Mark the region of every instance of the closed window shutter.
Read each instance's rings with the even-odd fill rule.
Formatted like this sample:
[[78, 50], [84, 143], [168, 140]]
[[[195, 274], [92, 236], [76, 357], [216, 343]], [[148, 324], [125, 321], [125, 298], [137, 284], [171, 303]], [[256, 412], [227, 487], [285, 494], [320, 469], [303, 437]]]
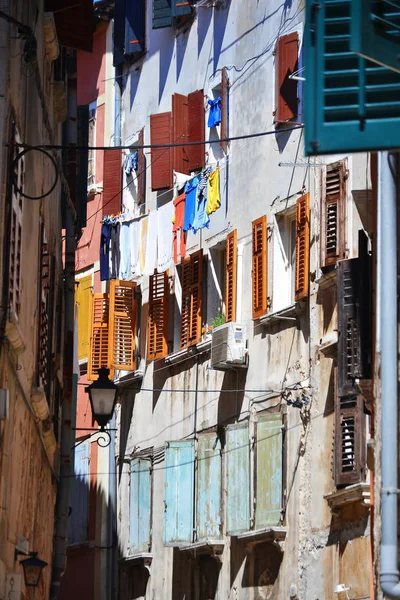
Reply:
[[335, 481], [336, 486], [348, 485], [365, 480], [365, 416], [363, 408], [364, 401], [362, 396], [357, 394], [342, 396], [338, 395], [336, 398], [335, 415], [335, 463], [334, 467]]
[[142, 552], [149, 552], [151, 545], [151, 461], [148, 459], [137, 458], [131, 461], [130, 482], [130, 508], [129, 531], [129, 544], [131, 554]]
[[[229, 95], [229, 83], [228, 74], [225, 66], [221, 71], [221, 118], [220, 135], [221, 139], [227, 138], [229, 133], [228, 124]], [[226, 152], [228, 147], [228, 142], [221, 142], [220, 145], [224, 152]]]
[[145, 201], [145, 190], [146, 174], [145, 159], [144, 148], [142, 147], [144, 143], [144, 128], [142, 128], [139, 133], [138, 140], [138, 172], [137, 176], [138, 196], [138, 200], [139, 206], [143, 205]]
[[109, 368], [109, 294], [94, 294], [93, 299], [93, 307], [91, 329], [91, 336], [89, 352], [88, 371], [88, 380], [96, 380], [98, 377], [98, 370], [102, 367]]
[[[192, 142], [199, 142], [205, 140], [205, 120], [204, 97], [204, 90], [199, 90], [188, 94], [188, 139]], [[187, 147], [188, 163], [188, 168], [189, 172], [203, 168], [205, 163], [205, 144], [200, 144]]]
[[226, 249], [226, 322], [236, 321], [236, 304], [237, 282], [237, 230], [234, 230], [227, 236]]
[[189, 15], [192, 13], [192, 0], [172, 0], [172, 6], [173, 16], [176, 17], [180, 17], [184, 16]]
[[277, 46], [276, 62], [277, 92], [277, 105], [275, 119], [275, 123], [283, 123], [296, 118], [298, 114], [298, 106], [297, 81], [289, 78], [289, 76], [298, 71], [298, 33], [294, 32], [287, 35], [282, 36], [278, 39]]
[[[154, 191], [172, 187], [171, 148], [152, 148], [151, 153], [151, 176], [152, 190]], [[150, 115], [150, 132], [151, 144], [171, 144], [171, 112]]]
[[121, 150], [117, 149], [112, 149], [104, 152], [103, 197], [102, 215], [106, 215], [117, 214], [121, 212], [122, 196], [122, 183]]
[[174, 0], [152, 0], [153, 4], [152, 23], [152, 27], [153, 29], [169, 27], [172, 25], [172, 8], [171, 4]]
[[322, 184], [321, 215], [321, 267], [325, 267], [336, 264], [339, 259], [345, 258], [345, 226], [346, 204], [346, 186], [345, 181], [346, 169], [346, 165], [345, 161], [341, 161], [327, 166], [326, 171], [323, 175]]
[[226, 509], [226, 530], [228, 535], [234, 535], [249, 530], [250, 522], [250, 458], [249, 431], [248, 422], [237, 425], [231, 425], [226, 428], [226, 448], [225, 452], [226, 466], [226, 497], [225, 501]]
[[90, 339], [90, 324], [89, 319], [92, 312], [91, 306], [92, 302], [92, 275], [90, 275], [77, 280], [76, 303], [78, 306], [78, 359], [83, 360], [88, 358]]
[[202, 249], [183, 261], [182, 266], [182, 299], [181, 328], [180, 347], [184, 348], [190, 345], [195, 345], [200, 341], [202, 324], [202, 286], [203, 264], [203, 256]]
[[197, 540], [206, 540], [211, 538], [220, 539], [222, 532], [222, 521], [221, 517], [222, 505], [222, 493], [221, 485], [222, 481], [221, 464], [221, 443], [216, 433], [211, 433], [207, 434], [200, 434], [198, 439], [197, 454], [197, 488], [196, 492], [197, 532]]
[[167, 320], [168, 300], [168, 276], [167, 272], [163, 273], [155, 273], [150, 278], [149, 303], [148, 334], [148, 349], [147, 356], [149, 360], [154, 360], [162, 358], [166, 356], [168, 351], [167, 338], [168, 335], [167, 330], [168, 324]]
[[252, 313], [253, 319], [257, 319], [265, 314], [267, 310], [267, 247], [266, 224], [267, 226], [266, 215], [252, 222]]
[[127, 0], [126, 4], [125, 23], [125, 54], [130, 55], [142, 52], [145, 50], [145, 0]]
[[116, 369], [125, 370], [135, 370], [136, 330], [136, 304], [134, 295], [136, 283], [128, 281], [110, 280], [110, 343], [109, 347], [110, 355], [109, 361], [111, 366]]
[[[187, 141], [188, 123], [188, 98], [180, 94], [173, 94], [172, 99], [172, 143], [181, 143]], [[172, 169], [185, 174], [189, 174], [187, 147], [183, 146], [174, 146], [172, 149]]]
[[310, 238], [309, 223], [310, 219], [309, 194], [306, 194], [297, 200], [296, 225], [296, 256], [295, 279], [295, 300], [298, 301], [308, 296], [309, 288], [309, 250]]
[[259, 415], [257, 426], [256, 463], [256, 511], [255, 528], [258, 529], [269, 526], [277, 526], [281, 521], [282, 499], [282, 489], [283, 449], [282, 418], [280, 414]]

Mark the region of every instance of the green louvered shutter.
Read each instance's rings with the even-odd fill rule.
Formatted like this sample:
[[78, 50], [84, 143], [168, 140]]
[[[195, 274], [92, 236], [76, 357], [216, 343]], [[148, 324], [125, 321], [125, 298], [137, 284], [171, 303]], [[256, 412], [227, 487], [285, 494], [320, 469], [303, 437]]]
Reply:
[[352, 0], [351, 44], [352, 51], [379, 64], [400, 72], [400, 64], [398, 57], [400, 50], [400, 0], [385, 0], [378, 2], [374, 0]]
[[154, 29], [163, 28], [172, 26], [172, 8], [171, 4], [172, 0], [153, 0], [153, 4], [152, 27]]
[[192, 13], [192, 1], [190, 0], [172, 0], [172, 4], [173, 16], [176, 17], [180, 17], [184, 16], [189, 15]]
[[306, 151], [307, 155], [398, 148], [400, 135], [400, 75], [363, 58], [351, 51], [351, 0], [307, 0], [307, 21], [305, 29], [305, 135]]

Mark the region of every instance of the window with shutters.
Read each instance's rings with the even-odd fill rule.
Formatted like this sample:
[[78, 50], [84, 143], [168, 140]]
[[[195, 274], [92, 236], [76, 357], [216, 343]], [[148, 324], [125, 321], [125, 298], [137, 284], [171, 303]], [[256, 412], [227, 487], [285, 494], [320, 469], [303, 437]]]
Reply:
[[259, 318], [265, 314], [267, 310], [267, 224], [266, 215], [252, 222], [252, 313], [253, 319]]
[[298, 116], [298, 107], [299, 103], [298, 96], [298, 81], [292, 78], [293, 74], [296, 78], [298, 71], [298, 52], [299, 42], [297, 31], [278, 38], [276, 49], [276, 100], [275, 121], [276, 125], [290, 121], [296, 121]]
[[133, 459], [130, 464], [130, 486], [129, 503], [130, 507], [129, 522], [129, 552], [131, 555], [143, 552], [150, 552], [151, 548], [151, 524], [152, 504], [151, 500], [152, 494], [152, 464], [150, 459], [137, 457]]
[[142, 56], [146, 49], [146, 30], [145, 26], [146, 20], [146, 0], [137, 0], [133, 1], [127, 0], [116, 0], [114, 6], [114, 24], [113, 47], [113, 62], [114, 66], [121, 64], [126, 61], [133, 61]]
[[226, 427], [226, 446], [225, 450], [226, 472], [226, 529], [228, 535], [234, 535], [250, 530], [250, 449], [249, 426], [248, 422], [232, 425]]
[[93, 297], [91, 327], [91, 334], [89, 351], [88, 372], [88, 380], [96, 380], [98, 377], [98, 370], [103, 367], [110, 368], [109, 353], [109, 343], [110, 339], [109, 332], [109, 294], [101, 294], [95, 293]]
[[182, 261], [180, 282], [182, 290], [181, 313], [180, 348], [182, 349], [188, 346], [197, 344], [201, 339], [202, 329], [203, 273], [203, 252], [200, 250]]
[[187, 20], [193, 13], [193, 4], [192, 0], [152, 0], [152, 25], [153, 29], [175, 26], [179, 26], [182, 22]]
[[[9, 268], [9, 308], [14, 314], [17, 320], [20, 312], [21, 302], [21, 261], [23, 221], [23, 214], [24, 200], [18, 190], [23, 191], [24, 185], [24, 175], [25, 171], [24, 160], [22, 156], [14, 165], [13, 171], [11, 175], [11, 234], [10, 245]], [[12, 141], [16, 143], [22, 142], [14, 124], [13, 126]], [[15, 158], [20, 150], [15, 145], [11, 159]]]
[[[159, 190], [172, 187], [172, 148], [167, 147], [161, 148], [151, 148], [151, 186], [153, 191]], [[172, 139], [171, 112], [150, 115], [150, 139], [151, 145], [164, 144], [170, 144]]]
[[206, 310], [204, 316], [204, 322], [203, 333], [207, 334], [213, 327], [223, 323], [226, 319], [226, 265], [227, 259], [225, 241], [209, 249], [207, 259], [204, 257], [205, 267], [206, 285], [203, 286], [204, 290], [203, 298], [206, 304]]
[[283, 492], [283, 436], [282, 417], [280, 413], [258, 414], [256, 427], [255, 463], [255, 530], [271, 526], [276, 526], [280, 524], [282, 519], [281, 515]]
[[113, 149], [104, 152], [103, 199], [102, 208], [102, 214], [105, 215], [119, 214], [121, 212], [122, 200], [122, 154], [120, 149]]
[[[126, 210], [131, 211], [133, 215], [138, 216], [146, 213], [146, 197], [145, 193], [146, 177], [146, 159], [143, 147], [144, 143], [144, 128], [142, 128], [137, 137], [132, 143], [129, 150], [129, 154], [124, 155], [123, 184], [123, 204]], [[137, 152], [137, 166], [132, 159], [132, 158]]]
[[[96, 146], [96, 102], [92, 102], [89, 106], [89, 129], [88, 142], [90, 148]], [[95, 184], [95, 167], [96, 163], [95, 156], [95, 150], [88, 149], [88, 169], [87, 184], [89, 188]]]
[[225, 258], [226, 256], [225, 265], [226, 278], [225, 283], [225, 310], [226, 322], [234, 322], [236, 319], [236, 305], [237, 283], [237, 230], [234, 230], [227, 236]]
[[347, 193], [346, 189], [347, 171], [347, 160], [342, 160], [327, 166], [322, 176], [321, 193], [321, 233], [320, 237], [321, 259], [321, 268], [328, 267], [336, 264], [338, 260], [346, 258], [346, 205]]
[[[204, 94], [203, 90], [198, 90], [186, 96], [179, 94], [173, 94], [172, 99], [172, 142], [177, 143], [186, 141], [195, 142], [199, 142], [205, 139], [205, 123]], [[204, 144], [189, 146], [177, 146], [172, 148], [172, 168], [180, 173], [189, 174], [192, 172], [203, 168], [205, 164], [205, 148]]]
[[147, 337], [147, 358], [150, 360], [156, 360], [165, 357], [168, 352], [168, 299], [169, 295], [168, 278], [168, 273], [158, 273], [155, 271], [154, 275], [150, 277], [149, 300], [148, 332]]
[[78, 361], [88, 361], [90, 338], [90, 320], [92, 313], [92, 297], [93, 275], [77, 275], [75, 282], [76, 286], [75, 302], [77, 306], [78, 324]]
[[109, 361], [111, 368], [130, 371], [135, 370], [136, 358], [136, 308], [135, 291], [136, 283], [128, 281], [110, 280], [110, 287], [109, 335], [110, 339], [109, 348]]
[[365, 422], [364, 405], [364, 401], [361, 395], [355, 393], [343, 396], [337, 395], [336, 399], [335, 414], [335, 483], [337, 487], [348, 485], [364, 481], [366, 473]]

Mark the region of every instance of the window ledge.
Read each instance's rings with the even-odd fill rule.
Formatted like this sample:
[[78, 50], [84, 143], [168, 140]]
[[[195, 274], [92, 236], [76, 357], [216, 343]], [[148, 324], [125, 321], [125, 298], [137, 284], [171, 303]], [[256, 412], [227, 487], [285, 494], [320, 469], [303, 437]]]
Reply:
[[330, 358], [334, 358], [337, 356], [338, 334], [339, 333], [335, 332], [330, 334], [324, 338], [322, 338], [319, 347], [320, 352], [322, 352], [326, 357]]
[[211, 350], [211, 346], [212, 336], [209, 336], [209, 339], [207, 339], [198, 343], [196, 346], [196, 349], [200, 352], [204, 352], [210, 350]]
[[216, 557], [220, 557], [224, 551], [225, 543], [223, 540], [211, 539], [207, 539], [185, 546], [180, 546], [179, 549], [182, 552], [191, 552], [197, 555], [210, 555]]
[[168, 364], [173, 364], [178, 363], [185, 359], [185, 358], [189, 358], [195, 354], [196, 354], [196, 346], [190, 346], [181, 350], [170, 354], [165, 357], [165, 363]]
[[333, 268], [333, 269], [322, 274], [319, 278], [315, 280], [315, 283], [321, 288], [327, 288], [335, 284], [336, 280], [336, 268]]
[[137, 565], [142, 566], [149, 568], [152, 562], [153, 554], [151, 553], [141, 552], [143, 553], [137, 553], [125, 556], [118, 561], [121, 565], [126, 566], [133, 566]]
[[259, 319], [260, 325], [268, 326], [269, 325], [280, 320], [285, 321], [293, 322], [293, 324], [297, 323], [297, 316], [301, 311], [298, 303], [294, 303], [294, 304], [274, 312], [267, 314]]
[[287, 530], [285, 527], [269, 527], [250, 531], [235, 536], [236, 538], [245, 542], [249, 545], [255, 545], [261, 543], [270, 542], [277, 546], [282, 553], [284, 550], [283, 544], [286, 538]]
[[90, 196], [92, 196], [103, 192], [103, 183], [99, 183], [101, 184], [92, 184], [88, 186], [87, 190], [87, 194]]
[[139, 369], [127, 374], [128, 375], [119, 376], [114, 379], [114, 383], [119, 386], [123, 387], [132, 383], [138, 382], [143, 380], [144, 374], [144, 370]]
[[367, 483], [358, 483], [333, 492], [324, 496], [328, 503], [330, 508], [333, 510], [341, 508], [345, 505], [352, 503], [359, 503], [364, 506], [370, 507], [370, 485]]

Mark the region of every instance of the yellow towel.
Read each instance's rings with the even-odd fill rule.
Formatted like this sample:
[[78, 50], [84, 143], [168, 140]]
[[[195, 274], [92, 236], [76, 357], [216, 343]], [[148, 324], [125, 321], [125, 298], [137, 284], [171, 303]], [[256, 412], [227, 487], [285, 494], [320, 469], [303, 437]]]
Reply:
[[207, 198], [206, 211], [208, 215], [214, 212], [219, 208], [221, 204], [219, 192], [219, 168], [217, 167], [213, 173], [208, 176], [208, 183]]

